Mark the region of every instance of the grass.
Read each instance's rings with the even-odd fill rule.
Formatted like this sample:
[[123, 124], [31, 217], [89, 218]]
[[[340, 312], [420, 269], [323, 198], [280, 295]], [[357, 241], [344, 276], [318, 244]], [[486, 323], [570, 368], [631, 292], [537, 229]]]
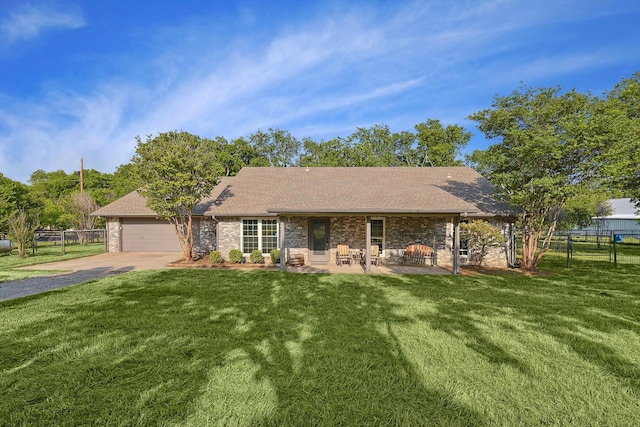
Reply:
[[68, 260], [103, 253], [105, 250], [104, 243], [91, 243], [86, 245], [72, 244], [65, 246], [65, 254], [63, 254], [60, 246], [55, 246], [49, 243], [39, 243], [36, 251], [29, 250], [27, 258], [18, 258], [16, 249], [11, 253], [0, 254], [0, 283], [11, 280], [54, 274], [54, 271], [23, 270], [15, 270], [16, 268], [51, 262]]
[[80, 424], [196, 426], [367, 425], [417, 426], [424, 425], [640, 425], [640, 267], [585, 263], [564, 270], [562, 260], [552, 260], [543, 267], [550, 272], [532, 277], [517, 274], [453, 276], [411, 276], [296, 274], [272, 271], [172, 270], [134, 272], [31, 297], [0, 303], [0, 425], [76, 425]]

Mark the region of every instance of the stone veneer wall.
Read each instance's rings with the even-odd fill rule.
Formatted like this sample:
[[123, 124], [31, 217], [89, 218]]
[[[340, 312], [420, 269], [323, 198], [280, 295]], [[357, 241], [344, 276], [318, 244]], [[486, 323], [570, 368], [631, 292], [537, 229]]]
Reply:
[[199, 222], [197, 244], [196, 250], [200, 253], [207, 254], [216, 249], [216, 223], [211, 219], [201, 218]]
[[[413, 243], [422, 243], [436, 248], [439, 252], [445, 248], [446, 220], [442, 218], [438, 218], [407, 216], [390, 216], [384, 218], [384, 231], [385, 235], [383, 256], [385, 262], [398, 262], [406, 247]], [[342, 216], [331, 218], [331, 236], [330, 243], [332, 260], [335, 259], [336, 244], [345, 244], [354, 249], [362, 249], [366, 247], [366, 220], [364, 216]], [[383, 217], [372, 217], [372, 219], [379, 219]]]
[[[507, 268], [508, 264], [505, 244], [504, 243], [499, 246], [488, 248], [487, 254], [482, 257], [482, 267], [503, 268]], [[508, 223], [488, 220], [491, 224], [499, 229], [506, 240], [509, 238], [508, 232], [509, 232]], [[474, 253], [471, 249], [467, 265], [473, 265], [478, 264], [480, 260], [480, 254]]]
[[[453, 218], [443, 218], [408, 216], [390, 216], [384, 218], [385, 235], [384, 262], [397, 262], [407, 246], [413, 243], [425, 244], [436, 248], [438, 265], [449, 266], [453, 264]], [[330, 218], [330, 262], [335, 262], [336, 245], [344, 243], [355, 249], [365, 248], [366, 232], [364, 216], [340, 216]], [[308, 230], [309, 218], [305, 216], [284, 217], [286, 238], [285, 260], [288, 260], [292, 254], [304, 254], [305, 264], [309, 264], [309, 228]], [[241, 249], [241, 219], [236, 218], [222, 218], [217, 221], [217, 248], [226, 260], [231, 249]], [[505, 248], [503, 246], [490, 249], [483, 261], [483, 266], [504, 268], [507, 264]], [[509, 224], [495, 221], [491, 224], [498, 226], [506, 236]], [[207, 226], [202, 225], [200, 235], [212, 236], [202, 229], [213, 226], [211, 221]], [[460, 264], [472, 264], [474, 260], [463, 257]], [[265, 263], [270, 263], [270, 258], [265, 255]], [[213, 237], [215, 247], [215, 231]]]
[[[285, 217], [285, 234], [287, 238], [285, 259], [288, 260], [291, 254], [303, 254], [305, 258], [305, 263], [309, 263], [308, 250], [308, 217]], [[230, 250], [235, 249], [241, 249], [241, 236], [242, 225], [240, 217], [230, 217], [228, 218], [220, 218], [217, 222], [217, 250], [219, 250], [224, 259], [228, 259]], [[264, 253], [266, 265], [271, 262], [270, 256]]]
[[285, 227], [285, 234], [286, 238], [285, 247], [285, 260], [288, 261], [293, 254], [301, 254], [304, 256], [305, 264], [309, 264], [309, 252], [308, 248], [309, 244], [308, 226], [309, 222], [308, 217], [301, 217], [294, 216], [292, 217], [284, 217]]
[[240, 249], [241, 245], [241, 222], [239, 217], [230, 217], [228, 218], [220, 218], [217, 222], [217, 249], [225, 260], [228, 260], [230, 250], [235, 249]]
[[[507, 268], [508, 266], [506, 251], [506, 247], [503, 243], [501, 246], [489, 248], [487, 253], [484, 257], [481, 266], [495, 268]], [[442, 259], [444, 265], [453, 265], [453, 260], [452, 256], [453, 252], [453, 238], [454, 232], [453, 219], [451, 219], [447, 226], [446, 251], [442, 251]], [[509, 223], [501, 221], [488, 220], [490, 223], [498, 228], [506, 239], [508, 239]], [[474, 265], [479, 257], [470, 249], [469, 256], [460, 256], [460, 265]], [[438, 252], [439, 264], [441, 252]]]
[[423, 244], [433, 247], [437, 252], [438, 265], [441, 263], [440, 255], [445, 249], [445, 245], [447, 220], [443, 218], [403, 216], [395, 217], [388, 217], [385, 226], [385, 241], [389, 251], [385, 253], [385, 258], [392, 262], [398, 262], [407, 246], [411, 244]]
[[120, 246], [121, 238], [121, 228], [119, 218], [115, 217], [108, 217], [106, 220], [106, 231], [108, 243], [107, 250], [109, 252], [120, 252], [121, 248]]

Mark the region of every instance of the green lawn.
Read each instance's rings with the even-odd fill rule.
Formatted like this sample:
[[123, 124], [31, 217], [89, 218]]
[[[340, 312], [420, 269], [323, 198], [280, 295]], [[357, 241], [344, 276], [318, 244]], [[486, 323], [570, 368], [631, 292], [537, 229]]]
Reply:
[[0, 425], [184, 425], [188, 426], [425, 425], [598, 425], [627, 426], [640, 425], [640, 267], [588, 263], [563, 270], [561, 260], [544, 266], [550, 273], [529, 277], [518, 274], [459, 276], [411, 276], [296, 274], [273, 271], [171, 270], [134, 272], [41, 295], [0, 303]]
[[38, 247], [36, 251], [29, 249], [27, 258], [18, 258], [16, 249], [10, 254], [0, 254], [0, 283], [11, 280], [16, 280], [29, 277], [49, 275], [55, 272], [49, 271], [27, 270], [14, 270], [15, 268], [51, 262], [68, 260], [81, 257], [99, 254], [105, 252], [105, 247], [104, 243], [90, 243], [86, 245], [74, 244], [68, 244], [65, 248], [65, 254], [63, 254], [60, 246], [47, 243], [39, 243]]

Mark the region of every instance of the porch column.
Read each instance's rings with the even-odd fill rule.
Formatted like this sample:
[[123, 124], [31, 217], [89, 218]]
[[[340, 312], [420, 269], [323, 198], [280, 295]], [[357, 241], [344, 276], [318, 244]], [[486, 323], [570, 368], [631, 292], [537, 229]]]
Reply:
[[371, 217], [366, 215], [366, 234], [365, 249], [366, 253], [365, 260], [365, 272], [370, 274], [371, 266], [371, 243], [370, 245], [371, 239]]
[[460, 274], [460, 225], [459, 227], [460, 221], [460, 216], [453, 218], [454, 231], [453, 264], [453, 274]]
[[286, 242], [285, 235], [285, 226], [284, 217], [279, 217], [278, 220], [279, 230], [278, 234], [279, 236], [280, 258], [280, 271], [287, 271], [286, 262], [286, 251], [285, 240]]

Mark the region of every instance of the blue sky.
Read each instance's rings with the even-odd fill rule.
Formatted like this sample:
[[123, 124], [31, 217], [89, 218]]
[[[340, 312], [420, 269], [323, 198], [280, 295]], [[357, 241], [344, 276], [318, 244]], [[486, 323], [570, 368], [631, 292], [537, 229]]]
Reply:
[[429, 118], [463, 126], [476, 133], [466, 152], [489, 146], [466, 116], [489, 107], [495, 95], [506, 95], [523, 84], [535, 87], [559, 86], [600, 95], [640, 69], [640, 0], [406, 1], [286, 1], [0, 0], [0, 173], [25, 183], [35, 169], [77, 171], [82, 156], [86, 167], [110, 173], [120, 165], [129, 162], [135, 151], [135, 137], [171, 130], [183, 130], [205, 137], [223, 136], [230, 139], [273, 127], [289, 130], [297, 138], [327, 139], [351, 134], [359, 127], [386, 124], [394, 131], [413, 130], [414, 125]]

